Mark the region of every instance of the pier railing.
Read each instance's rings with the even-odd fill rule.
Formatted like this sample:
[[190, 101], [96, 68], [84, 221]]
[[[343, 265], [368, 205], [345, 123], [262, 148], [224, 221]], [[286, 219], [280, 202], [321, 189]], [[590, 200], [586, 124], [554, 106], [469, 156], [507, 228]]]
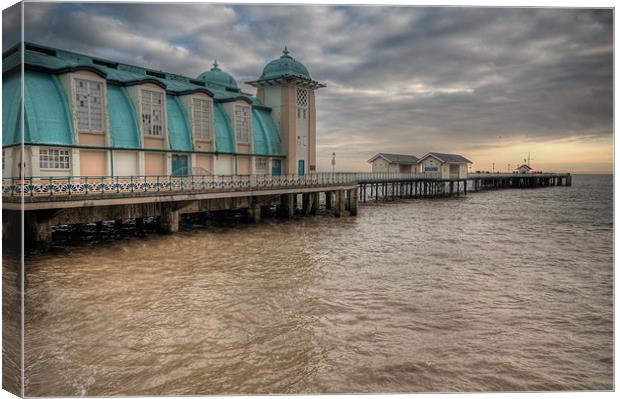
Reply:
[[348, 184], [353, 184], [354, 180], [346, 174], [328, 174], [286, 175], [277, 176], [267, 175], [197, 175], [178, 177], [168, 175], [162, 176], [117, 176], [113, 177], [99, 176], [40, 177], [14, 178], [3, 178], [2, 185], [2, 195], [6, 197], [19, 196], [47, 196], [90, 195], [120, 193], [135, 193], [146, 192], [155, 194], [159, 193], [197, 191], [205, 192], [262, 190], [278, 188], [299, 188]]
[[330, 173], [321, 172], [304, 175], [289, 174], [280, 176], [266, 175], [194, 175], [179, 177], [169, 175], [151, 176], [70, 176], [65, 177], [43, 176], [2, 178], [2, 193], [3, 197], [25, 196], [95, 195], [99, 194], [144, 192], [153, 193], [188, 191], [246, 191], [279, 188], [294, 188], [387, 182], [410, 181], [414, 180], [455, 181], [517, 177], [548, 177], [567, 176], [571, 174], [534, 174], [518, 175], [507, 173], [470, 173], [468, 177], [453, 176], [447, 179], [440, 177], [439, 173], [389, 173], [367, 172], [346, 172]]
[[[371, 182], [397, 181], [420, 180], [428, 179], [429, 180], [435, 180], [440, 178], [440, 172], [424, 173], [399, 173], [377, 172], [345, 172], [331, 173], [319, 172], [318, 175], [323, 175], [327, 176], [333, 174], [341, 176], [351, 182], [355, 182], [359, 183], [364, 182], [368, 183]], [[451, 179], [458, 179], [458, 176], [455, 176]]]

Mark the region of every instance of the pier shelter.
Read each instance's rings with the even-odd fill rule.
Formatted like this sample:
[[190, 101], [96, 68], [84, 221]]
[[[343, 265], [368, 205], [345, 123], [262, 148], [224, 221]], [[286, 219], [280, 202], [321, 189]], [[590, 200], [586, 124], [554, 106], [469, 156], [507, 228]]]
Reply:
[[[280, 57], [268, 63], [258, 79], [247, 83], [257, 88], [256, 96], [242, 91], [233, 76], [222, 70], [217, 62], [207, 71], [193, 77], [132, 65], [32, 43], [23, 43], [3, 52], [3, 177], [140, 176], [255, 175], [307, 174], [316, 170], [316, 122], [315, 91], [324, 85], [312, 79], [307, 67], [292, 57], [286, 48]], [[21, 126], [22, 112], [24, 121], [23, 132]]]
[[444, 179], [466, 179], [468, 176], [468, 167], [472, 162], [461, 155], [455, 154], [451, 154], [432, 152], [430, 152], [419, 159], [420, 172], [426, 175], [435, 176]]
[[516, 168], [515, 171], [516, 173], [523, 174], [531, 173], [532, 169], [529, 165], [525, 164], [523, 164]]
[[379, 153], [367, 161], [372, 165], [372, 172], [383, 173], [418, 173], [418, 157], [411, 155], [396, 154], [384, 153]]

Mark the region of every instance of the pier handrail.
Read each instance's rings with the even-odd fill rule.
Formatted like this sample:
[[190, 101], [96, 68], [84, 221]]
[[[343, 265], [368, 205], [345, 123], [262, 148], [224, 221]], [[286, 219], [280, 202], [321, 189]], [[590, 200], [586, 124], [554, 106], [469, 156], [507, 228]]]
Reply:
[[466, 180], [489, 179], [505, 177], [530, 177], [570, 176], [570, 174], [561, 174], [541, 173], [520, 175], [508, 173], [471, 173], [466, 177], [455, 176], [447, 179], [441, 178], [439, 173], [340, 172], [318, 172], [305, 175], [290, 174], [280, 175], [193, 175], [183, 176], [161, 175], [123, 176], [31, 176], [23, 178], [16, 177], [2, 178], [2, 197], [27, 196], [96, 195], [114, 193], [132, 193], [141, 192], [154, 193], [188, 191], [212, 192], [223, 191], [247, 191], [279, 188], [324, 187], [347, 184], [364, 184], [380, 182], [392, 182], [416, 180]]
[[326, 187], [347, 184], [355, 184], [354, 180], [349, 176], [341, 174], [333, 175], [311, 174], [305, 175], [288, 174], [279, 176], [269, 175], [199, 175], [177, 176], [165, 175], [125, 176], [31, 176], [24, 178], [14, 177], [2, 179], [2, 193], [3, 197], [26, 196], [65, 196], [139, 193], [200, 192], [220, 192], [243, 191], [289, 188]]

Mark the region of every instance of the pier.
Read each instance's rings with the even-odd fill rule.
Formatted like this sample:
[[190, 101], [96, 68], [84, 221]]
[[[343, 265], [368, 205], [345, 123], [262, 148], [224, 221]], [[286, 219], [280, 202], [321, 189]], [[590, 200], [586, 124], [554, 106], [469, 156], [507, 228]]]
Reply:
[[165, 232], [178, 232], [181, 215], [235, 210], [244, 211], [252, 222], [259, 222], [263, 211], [267, 208], [273, 208], [279, 218], [290, 218], [296, 214], [307, 216], [315, 214], [321, 205], [336, 217], [357, 215], [357, 185], [345, 175], [313, 175], [302, 176], [295, 175], [275, 176], [200, 176], [178, 177], [167, 176], [87, 177], [3, 179], [3, 239], [18, 240], [21, 235], [21, 210], [24, 211], [23, 234], [27, 242], [50, 242], [52, 238], [52, 226], [94, 223], [111, 220], [119, 227], [128, 219], [134, 219], [139, 226], [145, 218], [157, 218], [161, 230]]
[[572, 176], [568, 173], [540, 173], [518, 174], [489, 174], [479, 173], [469, 175], [468, 180], [474, 192], [477, 191], [503, 189], [518, 188], [522, 189], [527, 188], [534, 188], [556, 186], [572, 186]]
[[444, 178], [431, 174], [423, 174], [415, 173], [407, 174], [385, 173], [350, 173], [346, 176], [358, 184], [358, 196], [361, 202], [365, 203], [369, 201], [385, 201], [399, 199], [424, 198], [437, 198], [467, 195], [468, 191], [478, 192], [487, 190], [510, 189], [524, 189], [555, 186], [572, 186], [572, 176], [568, 173], [538, 173], [526, 174], [498, 173], [494, 174], [484, 173], [469, 174], [466, 178], [455, 177]]
[[523, 189], [556, 186], [570, 186], [572, 182], [571, 174], [471, 174], [466, 177], [441, 178], [432, 174], [366, 173], [317, 173], [306, 175], [191, 176], [183, 177], [161, 176], [97, 177], [30, 177], [25, 179], [3, 178], [3, 239], [16, 240], [21, 236], [22, 221], [20, 213], [23, 209], [23, 234], [27, 242], [51, 242], [53, 225], [76, 225], [114, 220], [116, 226], [121, 227], [126, 220], [132, 219], [139, 227], [145, 218], [156, 218], [162, 232], [178, 232], [180, 216], [187, 214], [200, 214], [236, 210], [245, 213], [250, 221], [258, 223], [265, 211], [272, 210], [280, 218], [314, 215], [321, 208], [337, 217], [357, 215], [359, 202], [405, 199], [427, 199], [464, 196], [470, 191], [509, 189]]

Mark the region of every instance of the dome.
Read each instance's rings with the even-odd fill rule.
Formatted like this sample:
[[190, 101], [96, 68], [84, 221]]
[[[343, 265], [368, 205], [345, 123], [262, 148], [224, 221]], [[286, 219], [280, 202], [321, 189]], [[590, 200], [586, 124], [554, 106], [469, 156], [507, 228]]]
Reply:
[[239, 89], [236, 80], [229, 74], [220, 70], [216, 59], [210, 71], [202, 73], [198, 77], [198, 79], [206, 82], [218, 84], [230, 88]]
[[259, 80], [265, 80], [276, 79], [285, 75], [298, 77], [304, 79], [311, 80], [311, 78], [308, 69], [302, 64], [289, 55], [286, 45], [281, 57], [268, 63], [265, 67]]

